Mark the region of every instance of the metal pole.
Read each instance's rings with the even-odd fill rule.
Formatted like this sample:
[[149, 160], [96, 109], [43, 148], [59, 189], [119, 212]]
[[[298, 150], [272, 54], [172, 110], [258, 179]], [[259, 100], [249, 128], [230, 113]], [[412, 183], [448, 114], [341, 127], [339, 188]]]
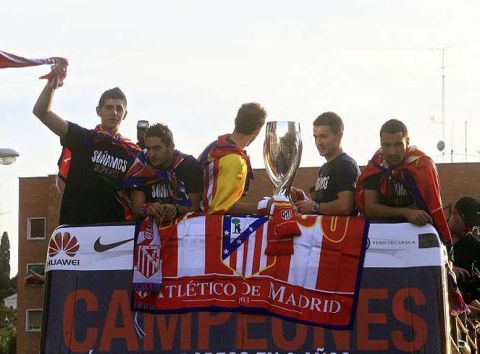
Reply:
[[445, 130], [446, 125], [445, 114], [445, 48], [442, 48], [442, 67], [441, 65], [442, 73], [442, 98], [441, 96], [442, 102], [442, 135], [444, 142], [445, 140]]
[[464, 138], [465, 142], [465, 162], [467, 162], [467, 155], [468, 157], [467, 152], [467, 129], [468, 121], [465, 121], [465, 127], [464, 125], [465, 131], [465, 140]]
[[454, 146], [454, 124], [452, 121], [451, 136], [451, 157], [450, 162], [453, 163]]

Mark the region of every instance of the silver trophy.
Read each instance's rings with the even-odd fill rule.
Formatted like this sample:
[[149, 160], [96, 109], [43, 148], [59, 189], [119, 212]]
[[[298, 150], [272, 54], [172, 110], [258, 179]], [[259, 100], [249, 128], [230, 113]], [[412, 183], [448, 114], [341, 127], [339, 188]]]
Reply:
[[289, 121], [273, 121], [266, 124], [266, 135], [264, 143], [264, 149], [263, 153], [266, 170], [275, 188], [274, 194], [285, 198], [290, 201], [289, 193], [290, 187], [300, 163], [302, 151], [302, 145], [300, 129], [300, 123]]

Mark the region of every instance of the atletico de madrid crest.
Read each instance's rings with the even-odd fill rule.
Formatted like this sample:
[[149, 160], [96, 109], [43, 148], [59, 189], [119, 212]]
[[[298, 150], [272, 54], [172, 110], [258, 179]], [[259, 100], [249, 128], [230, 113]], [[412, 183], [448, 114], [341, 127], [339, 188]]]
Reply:
[[290, 220], [293, 216], [292, 210], [282, 210], [281, 213], [281, 218], [286, 221]]
[[[269, 257], [265, 255], [265, 250], [267, 243], [267, 232], [261, 226], [268, 221], [268, 217], [244, 217], [240, 218], [233, 216], [226, 215], [223, 220], [222, 255], [222, 262], [236, 273], [244, 278], [247, 278], [259, 273], [272, 265], [274, 261], [274, 257]], [[267, 264], [269, 259], [271, 264]]]
[[138, 263], [138, 270], [141, 274], [147, 278], [149, 278], [154, 274], [159, 271], [160, 267], [160, 251], [158, 247], [154, 246], [144, 245], [138, 246], [138, 252], [137, 256], [139, 261]]

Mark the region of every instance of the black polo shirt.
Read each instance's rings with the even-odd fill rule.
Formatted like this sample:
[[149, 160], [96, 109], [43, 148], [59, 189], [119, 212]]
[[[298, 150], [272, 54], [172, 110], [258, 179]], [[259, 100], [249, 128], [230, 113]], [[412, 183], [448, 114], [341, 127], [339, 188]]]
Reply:
[[133, 162], [136, 154], [135, 150], [125, 144], [113, 143], [113, 137], [109, 137], [103, 134], [101, 139], [97, 139], [100, 133], [93, 130], [89, 130], [68, 121], [68, 131], [65, 138], [61, 140], [62, 145], [71, 151], [71, 159], [67, 182], [65, 186], [60, 213], [59, 224], [83, 224], [125, 221], [124, 209], [117, 196], [117, 192], [126, 173]]

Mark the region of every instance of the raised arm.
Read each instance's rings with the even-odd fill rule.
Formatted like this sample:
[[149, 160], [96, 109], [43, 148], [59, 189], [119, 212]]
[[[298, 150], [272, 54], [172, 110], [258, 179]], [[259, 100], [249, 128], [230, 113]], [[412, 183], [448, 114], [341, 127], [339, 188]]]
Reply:
[[[39, 96], [35, 105], [33, 109], [33, 114], [39, 118], [41, 122], [49, 128], [53, 132], [60, 137], [63, 138], [66, 136], [68, 130], [68, 126], [67, 122], [55, 113], [51, 111], [51, 105], [55, 89], [53, 88], [49, 81], [44, 88]], [[57, 64], [51, 69], [59, 73], [66, 71], [66, 66], [62, 64]]]

